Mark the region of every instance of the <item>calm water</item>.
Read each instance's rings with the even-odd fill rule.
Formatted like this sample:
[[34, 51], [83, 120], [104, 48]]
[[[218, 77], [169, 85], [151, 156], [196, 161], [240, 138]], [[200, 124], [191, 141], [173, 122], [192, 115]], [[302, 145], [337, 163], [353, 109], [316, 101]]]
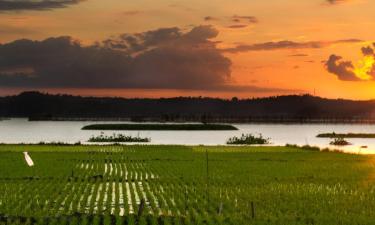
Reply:
[[[317, 124], [303, 124], [284, 125], [276, 124], [235, 124], [240, 129], [237, 131], [124, 131], [118, 132], [108, 131], [104, 132], [105, 134], [120, 133], [128, 135], [139, 135], [142, 137], [149, 137], [152, 139], [151, 144], [168, 144], [207, 145], [224, 145], [226, 141], [229, 137], [241, 135], [243, 133], [251, 133], [255, 134], [260, 133], [265, 137], [270, 137], [273, 145], [284, 145], [288, 143], [293, 144], [303, 145], [307, 144], [322, 147], [327, 147], [344, 150], [348, 152], [375, 154], [375, 139], [351, 139], [349, 140], [353, 145], [340, 148], [329, 146], [329, 139], [315, 137], [318, 133], [328, 132], [345, 133], [349, 132], [356, 133], [375, 133], [375, 125], [365, 125], [361, 124], [357, 125]], [[41, 141], [48, 142], [56, 141], [72, 143], [80, 141], [84, 143], [93, 135], [98, 135], [101, 131], [89, 131], [81, 130], [82, 127], [89, 124], [100, 123], [96, 122], [53, 122], [55, 121], [30, 122], [25, 119], [12, 119], [8, 120], [0, 121], [0, 143], [37, 143]], [[360, 150], [360, 146], [368, 146], [368, 148]], [[99, 122], [102, 123], [114, 123], [112, 122]]]

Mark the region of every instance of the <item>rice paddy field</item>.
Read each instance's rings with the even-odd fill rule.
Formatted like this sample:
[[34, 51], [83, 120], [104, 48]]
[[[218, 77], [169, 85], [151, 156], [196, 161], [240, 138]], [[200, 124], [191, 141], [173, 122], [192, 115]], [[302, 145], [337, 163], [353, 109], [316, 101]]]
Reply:
[[[67, 225], [90, 224], [166, 224], [229, 224], [233, 225], [248, 224], [320, 224], [324, 225], [345, 224], [375, 224], [375, 156], [312, 151], [289, 147], [159, 146], [61, 146], [39, 145], [0, 145], [0, 224], [62, 224]], [[23, 151], [27, 151], [35, 166], [28, 166], [24, 157]]]

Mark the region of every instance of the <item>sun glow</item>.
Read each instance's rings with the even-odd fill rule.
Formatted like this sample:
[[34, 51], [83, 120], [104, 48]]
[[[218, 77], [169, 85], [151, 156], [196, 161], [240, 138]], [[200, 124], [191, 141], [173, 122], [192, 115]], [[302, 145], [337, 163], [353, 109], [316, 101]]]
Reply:
[[366, 56], [357, 62], [357, 64], [353, 71], [356, 75], [356, 76], [362, 80], [371, 80], [372, 78], [372, 76], [370, 75], [373, 69], [375, 64], [375, 60], [373, 56]]

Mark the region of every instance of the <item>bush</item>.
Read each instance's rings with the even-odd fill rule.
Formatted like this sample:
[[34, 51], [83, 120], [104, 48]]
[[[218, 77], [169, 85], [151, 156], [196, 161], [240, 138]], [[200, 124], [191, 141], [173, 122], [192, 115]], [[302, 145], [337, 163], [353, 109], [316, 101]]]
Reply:
[[332, 142], [331, 140], [330, 145], [343, 146], [349, 145], [352, 143], [350, 143], [343, 138], [341, 137], [337, 137], [339, 138], [335, 138]]
[[152, 140], [149, 138], [145, 138], [128, 136], [121, 134], [113, 134], [110, 136], [104, 135], [103, 131], [99, 136], [93, 136], [87, 141], [92, 142], [149, 142]]
[[270, 144], [270, 139], [268, 138], [263, 138], [262, 134], [259, 134], [259, 136], [257, 136], [250, 134], [242, 134], [241, 137], [232, 137], [228, 139], [227, 144], [240, 144], [249, 145], [256, 144], [260, 145], [265, 144]]
[[317, 151], [321, 151], [321, 149], [319, 147], [307, 145], [300, 146], [295, 144], [286, 144], [285, 147], [293, 148], [304, 149], [302, 150]]

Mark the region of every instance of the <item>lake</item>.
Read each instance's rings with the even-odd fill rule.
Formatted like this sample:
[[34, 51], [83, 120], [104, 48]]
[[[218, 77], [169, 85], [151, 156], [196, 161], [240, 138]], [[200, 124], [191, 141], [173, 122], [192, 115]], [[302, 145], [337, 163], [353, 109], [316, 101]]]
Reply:
[[[375, 133], [375, 125], [355, 124], [254, 124], [234, 124], [240, 130], [234, 131], [105, 131], [104, 133], [108, 135], [115, 133], [119, 133], [136, 136], [147, 137], [151, 137], [151, 144], [167, 144], [190, 145], [224, 145], [229, 137], [238, 136], [244, 133], [260, 134], [271, 139], [272, 145], [279, 145], [292, 144], [303, 145], [307, 144], [323, 148], [328, 147], [335, 149], [339, 149], [348, 152], [368, 154], [375, 154], [375, 139], [348, 139], [352, 144], [351, 146], [339, 147], [329, 146], [330, 139], [324, 138], [316, 138], [316, 134], [329, 132], [344, 133]], [[26, 119], [12, 119], [0, 121], [0, 143], [37, 143], [42, 141], [47, 142], [61, 142], [74, 143], [79, 141], [85, 143], [93, 135], [99, 135], [100, 131], [81, 130], [82, 126], [98, 123], [120, 123], [114, 122], [66, 121], [34, 121], [30, 122]], [[360, 146], [368, 146], [368, 149], [361, 149]]]

